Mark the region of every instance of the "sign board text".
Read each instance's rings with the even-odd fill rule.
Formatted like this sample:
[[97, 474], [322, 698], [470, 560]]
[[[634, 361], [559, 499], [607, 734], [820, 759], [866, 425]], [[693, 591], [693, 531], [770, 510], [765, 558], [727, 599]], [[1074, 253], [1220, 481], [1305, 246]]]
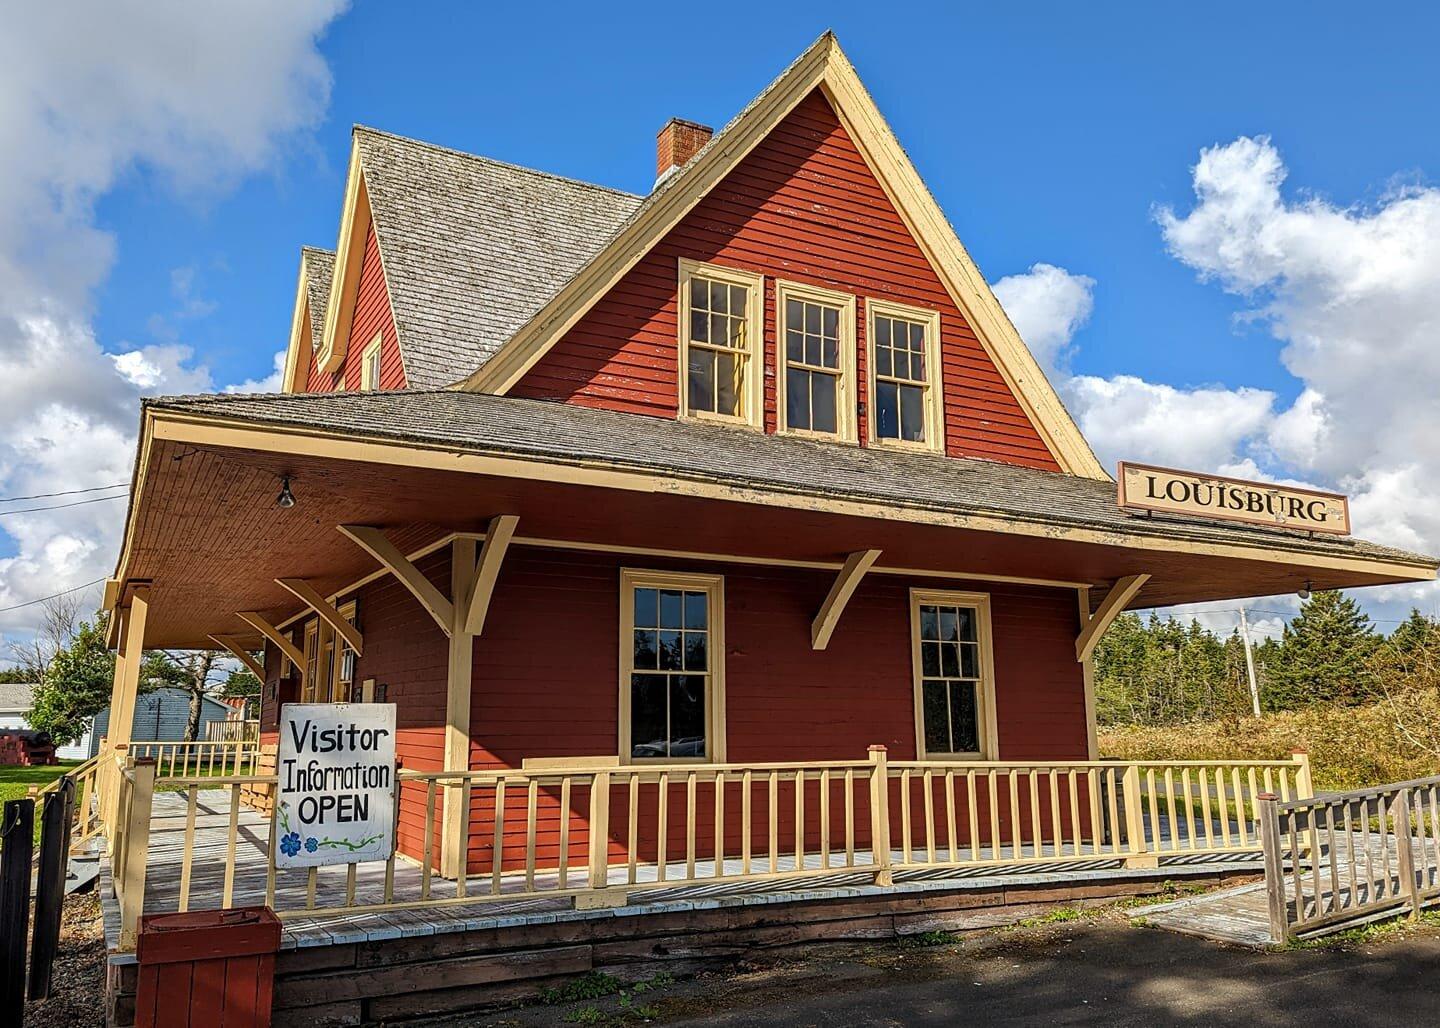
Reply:
[[1120, 508], [1192, 516], [1312, 532], [1348, 535], [1351, 527], [1346, 496], [1269, 483], [1254, 482], [1214, 475], [1120, 462], [1118, 477], [1118, 500]]

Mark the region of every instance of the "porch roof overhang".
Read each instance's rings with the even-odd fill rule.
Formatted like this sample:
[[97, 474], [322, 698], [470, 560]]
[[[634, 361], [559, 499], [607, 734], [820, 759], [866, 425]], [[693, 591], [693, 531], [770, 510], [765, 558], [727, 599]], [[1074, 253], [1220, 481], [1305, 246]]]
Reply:
[[[1316, 589], [1428, 580], [1436, 577], [1437, 560], [1349, 538], [1318, 538], [1256, 527], [1126, 514], [1108, 483], [984, 461], [866, 449], [546, 402], [453, 391], [181, 397], [147, 400], [115, 595], [137, 582], [153, 583], [147, 645], [205, 647], [216, 633], [258, 646], [260, 639], [234, 612], [251, 610], [281, 622], [299, 607], [277, 578], [304, 578], [327, 597], [376, 570], [375, 562], [336, 530], [339, 524], [380, 525], [403, 552], [414, 553], [455, 533], [480, 532], [496, 514], [519, 516], [518, 545], [551, 542], [645, 554], [676, 554], [839, 569], [849, 553], [874, 548], [884, 552], [873, 571], [1018, 579], [1103, 590], [1129, 574], [1151, 575], [1130, 608], [1295, 591], [1309, 580]], [[275, 503], [281, 475], [291, 475], [297, 506], [284, 510]]]

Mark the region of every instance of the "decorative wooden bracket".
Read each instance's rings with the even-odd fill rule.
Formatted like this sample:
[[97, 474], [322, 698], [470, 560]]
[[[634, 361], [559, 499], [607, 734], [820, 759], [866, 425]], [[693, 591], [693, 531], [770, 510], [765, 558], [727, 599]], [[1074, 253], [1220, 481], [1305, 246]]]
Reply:
[[237, 616], [259, 632], [272, 643], [304, 674], [306, 666], [305, 655], [303, 651], [256, 612], [237, 612]]
[[259, 661], [234, 638], [226, 635], [210, 635], [210, 639], [228, 651], [257, 677], [263, 683], [266, 677], [263, 663]]
[[840, 570], [819, 612], [812, 621], [812, 649], [819, 650], [826, 649], [840, 617], [863, 577], [879, 558], [882, 551], [878, 549], [851, 552]]
[[490, 602], [499, 572], [518, 524], [518, 517], [514, 515], [499, 515], [490, 520], [468, 597], [464, 603], [464, 622], [462, 628], [466, 634], [477, 636], [482, 633]]
[[1150, 578], [1150, 574], [1136, 574], [1119, 579], [1106, 595], [1098, 609], [1083, 622], [1083, 627], [1075, 643], [1077, 661], [1084, 663], [1089, 659], [1103, 634]]
[[381, 529], [372, 526], [343, 525], [337, 526], [340, 531], [368, 553], [395, 576], [415, 597], [449, 638], [455, 629], [454, 604], [416, 568], [414, 564], [391, 543]]
[[276, 579], [277, 583], [292, 593], [329, 624], [332, 629], [342, 638], [347, 646], [359, 656], [362, 652], [363, 637], [357, 628], [343, 617], [336, 608], [325, 599], [307, 580], [288, 578]]

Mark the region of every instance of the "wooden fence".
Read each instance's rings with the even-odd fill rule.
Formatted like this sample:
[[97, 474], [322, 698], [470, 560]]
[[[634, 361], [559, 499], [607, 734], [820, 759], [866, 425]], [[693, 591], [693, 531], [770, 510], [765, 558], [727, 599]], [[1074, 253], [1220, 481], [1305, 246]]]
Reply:
[[1347, 792], [1289, 799], [1268, 793], [1260, 797], [1267, 898], [1272, 940], [1279, 942], [1336, 931], [1383, 917], [1407, 913], [1415, 917], [1425, 907], [1440, 902], [1440, 776]]
[[256, 720], [218, 720], [205, 723], [206, 742], [257, 742], [260, 734], [260, 722]]
[[[1308, 796], [1309, 776], [1306, 760], [1148, 763], [1076, 762], [1055, 763], [889, 762], [884, 747], [874, 747], [864, 760], [831, 762], [584, 766], [452, 772], [398, 771], [397, 850], [387, 861], [339, 868], [282, 870], [275, 867], [279, 812], [241, 814], [244, 790], [277, 784], [275, 774], [188, 772], [168, 752], [114, 757], [113, 875], [128, 944], [140, 913], [190, 909], [198, 896], [221, 908], [262, 900], [282, 917], [402, 909], [545, 897], [564, 898], [581, 907], [622, 904], [635, 891], [715, 884], [843, 877], [889, 884], [895, 875], [933, 869], [1098, 859], [1151, 868], [1169, 856], [1259, 851], [1258, 797], [1265, 787]], [[462, 837], [469, 843], [457, 874], [441, 876], [442, 827], [447, 803], [463, 813]], [[157, 783], [183, 795], [184, 834], [171, 796], [165, 844], [151, 847], [150, 823]], [[213, 789], [228, 793], [226, 825], [217, 824]], [[165, 878], [144, 903], [147, 875]]]

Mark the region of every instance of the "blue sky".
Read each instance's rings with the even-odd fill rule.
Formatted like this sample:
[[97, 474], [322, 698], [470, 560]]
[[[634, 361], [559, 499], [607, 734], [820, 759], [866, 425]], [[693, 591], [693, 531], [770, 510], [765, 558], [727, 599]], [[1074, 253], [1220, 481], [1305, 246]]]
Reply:
[[1440, 168], [1440, 133], [1424, 130], [1423, 107], [1440, 94], [1440, 67], [1431, 49], [1440, 20], [1412, 10], [1404, 26], [1354, 15], [1353, 5], [1207, 4], [1203, 18], [1189, 5], [891, 5], [843, 14], [833, 5], [728, 4], [725, 18], [689, 5], [628, 14], [548, 5], [371, 4], [342, 15], [319, 45], [335, 76], [330, 109], [311, 137], [293, 141], [281, 162], [223, 198], [181, 198], [140, 169], [102, 202], [99, 221], [119, 239], [119, 260], [97, 299], [96, 327], [107, 349], [162, 340], [152, 322], [178, 310], [171, 271], [192, 268], [194, 295], [215, 305], [207, 317], [185, 319], [182, 333], [224, 381], [263, 375], [287, 330], [299, 245], [333, 246], [352, 122], [642, 193], [651, 185], [654, 131], [672, 114], [721, 125], [825, 27], [831, 26], [973, 255], [992, 281], [1044, 260], [1099, 280], [1093, 317], [1078, 335], [1078, 369], [1103, 376], [1125, 372], [1178, 384], [1251, 384], [1294, 396], [1299, 386], [1274, 358], [1279, 346], [1261, 329], [1236, 323], [1237, 302], [1166, 255], [1151, 206], [1190, 203], [1190, 168], [1201, 147], [1252, 134], [1270, 134], [1298, 183], [1348, 204], [1373, 198], [1396, 181], [1430, 181], [1426, 170]]
[[[0, 46], [0, 312], [0, 497], [105, 485], [129, 479], [139, 396], [263, 384], [287, 338], [300, 245], [334, 246], [352, 123], [360, 122], [492, 157], [643, 193], [652, 186], [655, 132], [672, 115], [721, 126], [827, 27], [833, 28], [886, 117], [1106, 464], [1120, 457], [1345, 490], [1362, 535], [1409, 549], [1440, 553], [1440, 136], [1438, 132], [1440, 8], [1418, 5], [1357, 10], [1342, 4], [872, 5], [862, 8], [734, 3], [724, 7], [356, 3], [339, 0], [79, 0], [85, 15], [37, 4], [16, 9]], [[116, 500], [35, 515], [0, 514], [0, 632], [28, 631], [39, 608], [12, 606], [110, 573], [121, 529]], [[1377, 617], [1401, 617], [1413, 603], [1440, 614], [1440, 590], [1426, 586], [1361, 594]], [[1266, 609], [1293, 609], [1294, 597], [1266, 600]]]

